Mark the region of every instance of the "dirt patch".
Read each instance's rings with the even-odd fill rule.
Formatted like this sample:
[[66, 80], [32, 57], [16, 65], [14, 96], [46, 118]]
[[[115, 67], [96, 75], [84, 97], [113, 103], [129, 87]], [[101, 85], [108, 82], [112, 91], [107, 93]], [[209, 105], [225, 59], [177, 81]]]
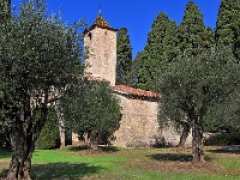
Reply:
[[[172, 155], [168, 154], [164, 154], [164, 159], [161, 158], [158, 162], [158, 160], [154, 160], [151, 158], [148, 160], [133, 160], [129, 162], [128, 163], [127, 168], [132, 169], [130, 168], [135, 168], [152, 171], [168, 172], [187, 173], [202, 173], [213, 174], [217, 174], [223, 170], [222, 167], [218, 166], [213, 163], [209, 162], [198, 164], [193, 164], [191, 161], [191, 157], [187, 155], [182, 156], [184, 157], [178, 156], [180, 158], [178, 159], [177, 160], [175, 154]], [[160, 157], [159, 153], [155, 156]]]
[[108, 155], [116, 153], [120, 151], [118, 148], [110, 146], [100, 146], [99, 145], [98, 150], [94, 150], [90, 149], [86, 146], [72, 146], [67, 149], [77, 155], [86, 156], [101, 156]]

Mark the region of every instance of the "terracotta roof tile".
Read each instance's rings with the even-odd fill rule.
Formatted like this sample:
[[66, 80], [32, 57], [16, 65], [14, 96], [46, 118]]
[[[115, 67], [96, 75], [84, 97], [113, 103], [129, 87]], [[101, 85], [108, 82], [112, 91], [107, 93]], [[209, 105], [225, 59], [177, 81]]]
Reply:
[[85, 29], [84, 34], [85, 34], [90, 31], [97, 27], [104, 29], [106, 29], [112, 31], [116, 31], [117, 33], [118, 29], [112, 28], [105, 19], [101, 16], [97, 16], [95, 21], [94, 24], [89, 27], [90, 28]]
[[160, 96], [160, 94], [155, 92], [142, 90], [143, 89], [139, 89], [124, 85], [117, 85], [113, 87], [113, 91], [123, 94], [135, 96], [149, 98], [159, 98]]

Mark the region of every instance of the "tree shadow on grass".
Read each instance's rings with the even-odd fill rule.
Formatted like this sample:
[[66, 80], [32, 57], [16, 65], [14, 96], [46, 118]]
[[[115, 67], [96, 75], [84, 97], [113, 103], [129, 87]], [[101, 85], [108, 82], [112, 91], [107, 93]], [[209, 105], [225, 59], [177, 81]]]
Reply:
[[79, 151], [84, 151], [89, 149], [89, 147], [84, 145], [80, 146], [72, 146], [68, 148], [68, 150], [76, 152]]
[[100, 146], [98, 147], [100, 151], [107, 152], [116, 152], [120, 151], [120, 149], [116, 147], [112, 146]]
[[184, 162], [190, 162], [192, 161], [192, 157], [191, 155], [183, 154], [168, 153], [164, 154], [165, 153], [162, 153], [158, 154], [148, 155], [148, 157], [150, 157], [152, 159], [159, 161], [169, 161]]
[[[117, 147], [111, 146], [98, 146], [98, 148], [97, 152], [116, 152], [120, 151]], [[76, 147], [74, 146], [69, 148], [70, 151], [74, 151], [75, 152], [88, 150], [91, 151], [91, 150], [88, 146], [82, 145], [84, 146], [76, 146]]]
[[35, 165], [33, 167], [33, 175], [34, 179], [40, 180], [53, 179], [78, 179], [81, 177], [87, 176], [98, 173], [100, 171], [105, 169], [99, 166], [91, 166], [85, 163], [76, 164], [66, 163], [49, 163], [51, 164]]
[[6, 158], [10, 158], [11, 156], [11, 151], [9, 150], [4, 149], [0, 149], [0, 159]]
[[[192, 155], [184, 154], [168, 153], [160, 153], [158, 154], [149, 155], [146, 157], [149, 157], [154, 160], [161, 161], [166, 161], [183, 162], [192, 162], [193, 158]], [[204, 161], [211, 162], [212, 160], [212, 158], [207, 155], [205, 155], [204, 159], [206, 160]]]
[[240, 146], [225, 146], [227, 147], [223, 147], [216, 149], [212, 150], [208, 150], [208, 152], [215, 153], [221, 153], [232, 154], [230, 153], [235, 154], [240, 154]]
[[[91, 175], [95, 174], [104, 169], [104, 168], [97, 166], [91, 166], [85, 163], [76, 164], [66, 163], [51, 163], [49, 164], [37, 165], [33, 165], [32, 170], [32, 176], [34, 180], [44, 180], [49, 179], [53, 180], [54, 179], [59, 180], [64, 179], [70, 179], [72, 180], [82, 178], [82, 177]], [[7, 176], [7, 174], [8, 170], [6, 169], [0, 173], [0, 180]]]

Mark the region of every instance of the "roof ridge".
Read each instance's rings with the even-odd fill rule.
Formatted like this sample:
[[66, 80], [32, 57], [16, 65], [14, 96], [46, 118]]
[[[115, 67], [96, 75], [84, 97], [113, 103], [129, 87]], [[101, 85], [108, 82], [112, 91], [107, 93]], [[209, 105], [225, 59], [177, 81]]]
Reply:
[[117, 85], [113, 87], [113, 89], [114, 91], [128, 95], [130, 95], [140, 97], [157, 98], [161, 97], [160, 96], [160, 94], [156, 92], [145, 90], [139, 88], [135, 88], [127, 85]]

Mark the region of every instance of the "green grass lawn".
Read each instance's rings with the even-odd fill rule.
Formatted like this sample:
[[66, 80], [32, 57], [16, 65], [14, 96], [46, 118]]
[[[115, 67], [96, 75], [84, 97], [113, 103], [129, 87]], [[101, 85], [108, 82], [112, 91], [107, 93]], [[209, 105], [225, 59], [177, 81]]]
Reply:
[[[240, 152], [225, 152], [216, 150], [221, 147], [208, 147], [206, 150], [206, 155], [207, 163], [200, 165], [193, 165], [191, 162], [191, 149], [178, 149], [174, 148], [152, 149], [111, 149], [107, 151], [93, 152], [77, 148], [69, 148], [62, 150], [38, 150], [34, 153], [33, 160], [33, 171], [35, 179], [40, 179], [44, 180], [49, 179], [81, 179], [94, 180], [98, 179], [109, 180], [113, 179], [120, 180], [160, 180], [207, 180], [221, 180], [225, 179], [230, 180], [240, 180]], [[5, 151], [0, 151], [0, 173], [7, 169], [10, 158], [10, 153]]]

